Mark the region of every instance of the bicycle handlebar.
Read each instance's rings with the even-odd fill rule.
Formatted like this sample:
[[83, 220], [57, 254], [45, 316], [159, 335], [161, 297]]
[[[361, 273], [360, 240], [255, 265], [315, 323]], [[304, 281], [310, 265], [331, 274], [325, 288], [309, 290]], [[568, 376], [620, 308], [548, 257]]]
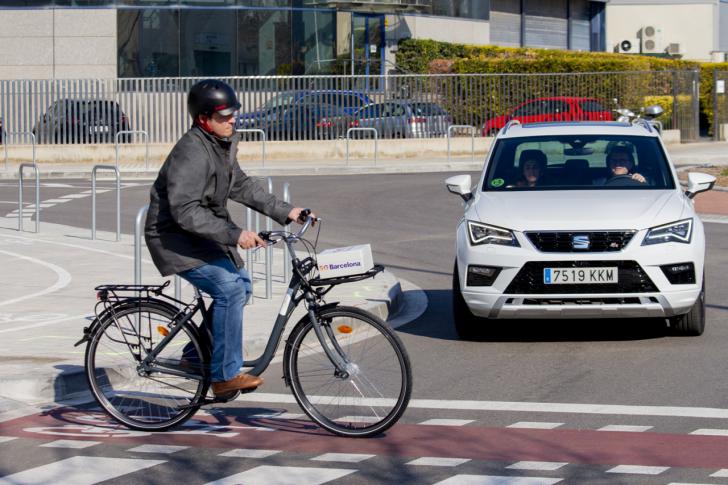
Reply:
[[292, 241], [300, 239], [310, 226], [317, 222], [321, 221], [323, 219], [316, 217], [310, 217], [311, 211], [310, 209], [304, 209], [301, 214], [306, 217], [306, 219], [299, 231], [294, 234], [292, 234], [286, 231], [262, 231], [258, 234], [260, 238], [269, 243], [274, 244], [284, 239], [290, 241]]

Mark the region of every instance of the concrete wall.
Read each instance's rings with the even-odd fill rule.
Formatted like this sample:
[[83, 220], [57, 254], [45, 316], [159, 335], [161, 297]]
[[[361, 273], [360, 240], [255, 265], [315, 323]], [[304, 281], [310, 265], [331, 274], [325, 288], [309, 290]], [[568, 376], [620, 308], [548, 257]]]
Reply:
[[117, 74], [116, 53], [116, 9], [34, 9], [10, 10], [2, 9], [0, 13], [0, 43], [2, 50], [0, 57], [0, 79], [102, 78], [115, 78]]
[[607, 50], [611, 51], [622, 40], [639, 40], [640, 32], [643, 26], [651, 25], [658, 29], [658, 43], [664, 48], [670, 43], [680, 43], [684, 54], [683, 59], [702, 61], [711, 61], [711, 52], [717, 50], [718, 7], [715, 0], [671, 2], [626, 2], [617, 0], [606, 5], [606, 28]]

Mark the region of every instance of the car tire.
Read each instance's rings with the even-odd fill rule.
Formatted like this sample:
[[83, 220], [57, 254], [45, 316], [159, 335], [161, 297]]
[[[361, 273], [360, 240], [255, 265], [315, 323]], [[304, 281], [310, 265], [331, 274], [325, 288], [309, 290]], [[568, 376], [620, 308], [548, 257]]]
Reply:
[[452, 313], [455, 330], [461, 340], [474, 340], [480, 335], [480, 331], [485, 319], [475, 316], [469, 309], [462, 295], [460, 285], [457, 260], [454, 265], [452, 284]]
[[703, 275], [703, 281], [701, 291], [698, 298], [688, 313], [669, 318], [670, 326], [676, 334], [687, 336], [699, 336], [703, 334], [705, 327], [705, 279]]

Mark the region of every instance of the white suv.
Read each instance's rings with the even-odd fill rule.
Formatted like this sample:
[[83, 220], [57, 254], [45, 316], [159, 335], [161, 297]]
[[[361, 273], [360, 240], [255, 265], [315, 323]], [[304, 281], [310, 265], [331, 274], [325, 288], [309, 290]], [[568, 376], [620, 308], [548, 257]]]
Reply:
[[458, 175], [446, 180], [447, 189], [465, 199], [465, 212], [457, 230], [457, 254], [453, 277], [453, 302], [455, 327], [462, 338], [471, 338], [498, 318], [592, 318], [647, 317], [667, 318], [678, 333], [689, 335], [702, 335], [705, 326], [704, 229], [694, 210], [692, 196], [713, 187], [716, 178], [705, 174], [690, 173], [687, 191], [682, 190], [658, 132], [645, 120], [633, 124], [612, 122], [590, 123], [509, 124], [496, 136], [478, 183], [473, 189], [470, 175]]

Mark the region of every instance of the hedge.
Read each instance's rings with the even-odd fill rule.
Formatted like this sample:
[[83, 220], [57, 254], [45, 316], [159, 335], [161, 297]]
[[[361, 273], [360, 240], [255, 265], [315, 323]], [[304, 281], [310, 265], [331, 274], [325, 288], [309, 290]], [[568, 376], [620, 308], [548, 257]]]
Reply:
[[[714, 71], [725, 71], [728, 75], [728, 62], [722, 63], [705, 63], [700, 66], [701, 77], [700, 84], [700, 109], [707, 119], [708, 131], [709, 135], [712, 135], [714, 129], [713, 124], [714, 120], [713, 99], [715, 95], [714, 75]], [[721, 109], [719, 118], [724, 122], [728, 122], [728, 114], [726, 111], [728, 102], [726, 102], [726, 94], [722, 94], [720, 98], [719, 110]], [[726, 88], [728, 88], [728, 76], [722, 76], [721, 79], [725, 80]]]

